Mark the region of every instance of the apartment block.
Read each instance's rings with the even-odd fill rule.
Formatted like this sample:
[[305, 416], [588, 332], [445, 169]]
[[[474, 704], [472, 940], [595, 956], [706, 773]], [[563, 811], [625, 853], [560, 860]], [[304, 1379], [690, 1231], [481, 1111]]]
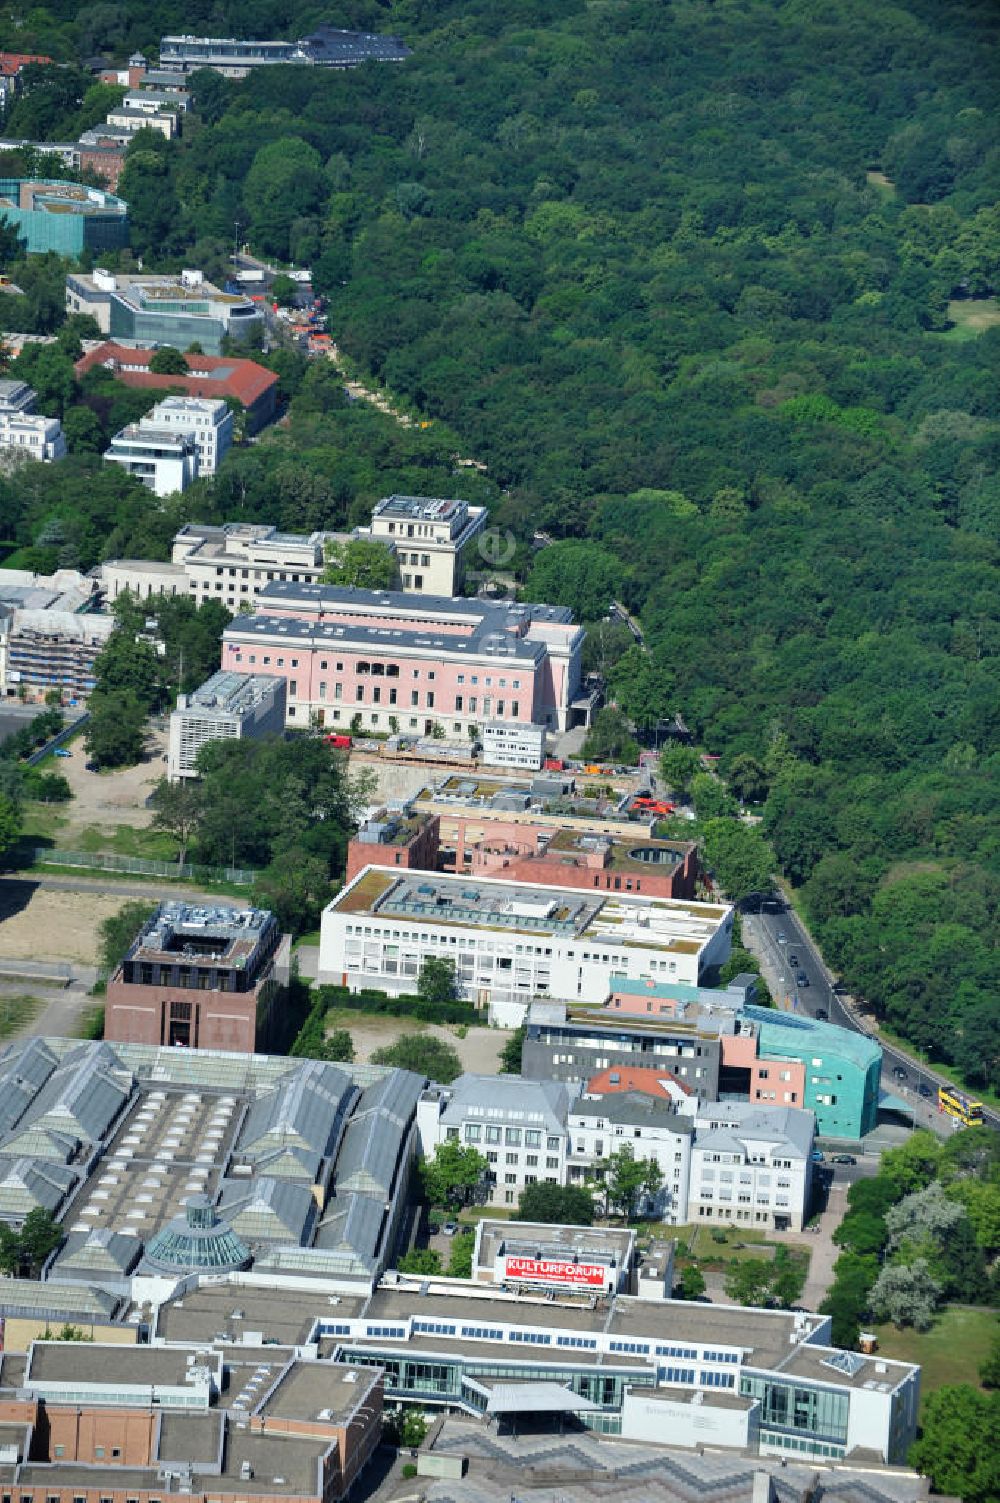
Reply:
[[192, 434], [195, 441], [199, 476], [214, 475], [232, 444], [234, 427], [233, 414], [223, 399], [185, 396], [170, 396], [155, 405], [143, 420], [149, 424], [174, 432]]
[[0, 614], [0, 659], [5, 661], [4, 692], [40, 701], [50, 690], [59, 692], [65, 702], [74, 703], [88, 696], [96, 682], [94, 664], [114, 628], [114, 618], [110, 615], [50, 608], [36, 609], [18, 607]]
[[568, 1143], [567, 1118], [572, 1093], [565, 1086], [553, 1081], [525, 1080], [516, 1076], [463, 1074], [448, 1086], [432, 1085], [422, 1096], [417, 1108], [417, 1123], [422, 1155], [432, 1157], [438, 1145], [452, 1141], [475, 1149], [485, 1157], [489, 1166], [489, 1204], [514, 1207], [523, 1188], [538, 1182], [566, 1184]]
[[331, 729], [399, 730], [429, 736], [438, 727], [461, 741], [486, 718], [516, 723], [527, 717], [556, 731], [569, 728], [580, 686], [583, 633], [566, 608], [535, 604], [513, 604], [289, 582], [268, 584], [259, 595], [256, 614], [235, 619], [223, 636], [222, 666], [233, 670], [281, 672], [288, 680], [288, 724], [305, 726], [314, 717]]
[[118, 465], [159, 497], [183, 492], [198, 475], [198, 449], [194, 433], [158, 424], [148, 418], [122, 428], [114, 437], [104, 456], [104, 462]]
[[596, 1097], [587, 1093], [571, 1102], [568, 1118], [567, 1184], [581, 1186], [587, 1180], [596, 1179], [599, 1183], [604, 1179], [611, 1156], [627, 1146], [636, 1160], [654, 1160], [662, 1176], [659, 1190], [642, 1197], [637, 1209], [637, 1215], [658, 1218], [672, 1224], [684, 1224], [689, 1220], [688, 1205], [694, 1132], [693, 1116], [678, 1111], [669, 1099], [656, 1100], [647, 1094], [624, 1091]]
[[274, 677], [233, 674], [219, 671], [192, 693], [179, 695], [176, 708], [170, 715], [166, 774], [171, 782], [197, 777], [197, 756], [204, 744], [221, 739], [252, 739], [270, 735], [281, 736], [285, 728], [284, 681]]
[[227, 1050], [250, 1055], [269, 1041], [278, 1023], [272, 1011], [279, 982], [287, 979], [290, 943], [271, 913], [258, 909], [207, 908], [180, 902], [162, 903], [134, 940], [107, 984], [105, 1038], [110, 1041]]
[[762, 1226], [776, 1230], [801, 1230], [809, 1207], [815, 1125], [814, 1113], [795, 1108], [762, 1107], [753, 1102], [727, 1101], [699, 1104], [692, 1153], [688, 1219], [735, 1225]]
[[0, 380], [0, 449], [10, 451], [12, 455], [50, 462], [65, 456], [66, 445], [59, 420], [35, 413], [37, 401], [36, 392], [25, 383], [17, 380]]

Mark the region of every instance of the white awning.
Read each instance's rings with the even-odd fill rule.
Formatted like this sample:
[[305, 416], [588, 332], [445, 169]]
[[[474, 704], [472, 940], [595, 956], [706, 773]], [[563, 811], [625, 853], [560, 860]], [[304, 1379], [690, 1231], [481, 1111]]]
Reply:
[[592, 1401], [575, 1393], [567, 1386], [552, 1382], [539, 1381], [531, 1382], [497, 1384], [493, 1389], [487, 1405], [487, 1414], [534, 1413], [570, 1413], [591, 1412], [599, 1410], [600, 1406]]

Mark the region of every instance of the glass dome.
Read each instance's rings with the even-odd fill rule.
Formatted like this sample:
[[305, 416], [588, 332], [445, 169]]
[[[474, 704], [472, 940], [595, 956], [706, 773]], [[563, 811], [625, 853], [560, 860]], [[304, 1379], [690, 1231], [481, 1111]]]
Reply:
[[174, 1218], [151, 1239], [145, 1250], [146, 1260], [158, 1268], [172, 1272], [201, 1271], [231, 1271], [245, 1267], [251, 1262], [251, 1254], [246, 1245], [227, 1223], [220, 1221], [212, 1204], [205, 1195], [195, 1195], [187, 1202], [184, 1214]]

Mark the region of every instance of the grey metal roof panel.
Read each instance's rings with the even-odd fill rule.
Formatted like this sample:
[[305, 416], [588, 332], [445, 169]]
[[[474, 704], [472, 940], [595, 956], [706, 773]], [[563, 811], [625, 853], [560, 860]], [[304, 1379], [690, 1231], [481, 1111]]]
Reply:
[[5, 1157], [0, 1158], [0, 1219], [18, 1219], [37, 1207], [55, 1212], [81, 1177], [78, 1172], [59, 1162], [27, 1157]]
[[324, 1155], [335, 1137], [337, 1127], [356, 1091], [349, 1076], [331, 1064], [307, 1060], [273, 1089], [260, 1096], [250, 1107], [240, 1135], [239, 1151], [248, 1156], [286, 1146], [298, 1147]]
[[117, 1276], [127, 1275], [138, 1261], [142, 1251], [142, 1244], [139, 1238], [118, 1233], [109, 1228], [95, 1228], [87, 1232], [71, 1233], [53, 1263], [50, 1277]]
[[409, 1129], [394, 1121], [369, 1113], [348, 1123], [335, 1164], [334, 1175], [337, 1194], [353, 1191], [386, 1200], [390, 1196], [403, 1144]]
[[69, 1053], [49, 1076], [33, 1101], [21, 1125], [49, 1129], [91, 1142], [99, 1141], [131, 1095], [133, 1077], [122, 1068], [108, 1046], [83, 1044]]
[[236, 1180], [225, 1181], [218, 1206], [234, 1230], [247, 1243], [261, 1240], [304, 1243], [318, 1208], [309, 1186], [261, 1175], [249, 1184]]
[[423, 1087], [423, 1079], [411, 1071], [395, 1070], [363, 1090], [360, 1099], [353, 1115], [354, 1119], [370, 1112], [377, 1112], [403, 1125], [408, 1125], [413, 1118]]
[[332, 1201], [317, 1231], [315, 1247], [331, 1252], [348, 1252], [367, 1269], [373, 1269], [377, 1264], [385, 1210], [376, 1200], [364, 1195], [348, 1194]]

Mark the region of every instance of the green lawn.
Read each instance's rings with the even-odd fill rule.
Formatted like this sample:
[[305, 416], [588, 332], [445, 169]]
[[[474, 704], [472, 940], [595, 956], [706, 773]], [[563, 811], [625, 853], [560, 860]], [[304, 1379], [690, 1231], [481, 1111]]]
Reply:
[[144, 828], [122, 825], [109, 832], [99, 826], [90, 826], [73, 834], [71, 848], [88, 853], [106, 853], [162, 861], [176, 860], [178, 847], [174, 836]]
[[963, 342], [977, 338], [986, 330], [1000, 324], [1000, 304], [993, 298], [978, 299], [952, 299], [948, 305], [948, 316], [952, 327], [938, 336], [956, 342]]
[[888, 1357], [921, 1364], [922, 1370], [921, 1392], [923, 1396], [943, 1385], [963, 1383], [979, 1384], [978, 1368], [989, 1354], [997, 1324], [994, 1313], [982, 1307], [949, 1306], [944, 1310], [930, 1330], [922, 1333], [888, 1324], [873, 1327], [878, 1336], [880, 1353]]
[[22, 1030], [28, 1025], [41, 1009], [42, 1000], [28, 993], [8, 996], [0, 996], [0, 1039], [5, 1039]]
[[[766, 1232], [758, 1229], [727, 1227], [710, 1228], [703, 1224], [697, 1224], [692, 1226], [677, 1228], [676, 1237], [687, 1244], [689, 1256], [700, 1262], [726, 1264], [746, 1256], [761, 1257], [773, 1257], [774, 1246], [766, 1241]], [[712, 1235], [713, 1230], [719, 1235], [724, 1235], [724, 1241], [715, 1241]]]

